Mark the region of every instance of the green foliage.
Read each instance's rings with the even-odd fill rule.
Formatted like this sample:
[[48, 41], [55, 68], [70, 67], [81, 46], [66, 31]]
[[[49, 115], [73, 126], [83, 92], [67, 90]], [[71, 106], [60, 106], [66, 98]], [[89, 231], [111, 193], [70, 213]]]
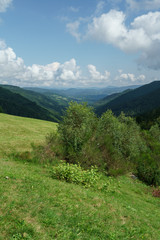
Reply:
[[[142, 131], [133, 118], [125, 116], [122, 112], [119, 117], [114, 116], [114, 115], [110, 109], [102, 115], [101, 118], [97, 119], [92, 109], [85, 104], [80, 104], [73, 102], [71, 102], [63, 118], [63, 121], [59, 124], [57, 136], [54, 134], [48, 138], [48, 144], [54, 153], [54, 156], [60, 159], [65, 159], [67, 162], [76, 164], [79, 163], [83, 168], [88, 169], [96, 165], [101, 171], [105, 171], [108, 175], [115, 176], [123, 174], [129, 171], [134, 171], [137, 165], [137, 159], [139, 159], [142, 154], [148, 151], [153, 151], [156, 159], [158, 152], [160, 149], [160, 144], [156, 142], [159, 140], [159, 130], [158, 125], [154, 126], [146, 136], [149, 137], [143, 137], [145, 136]], [[157, 141], [153, 141], [153, 137]]]
[[99, 178], [99, 176], [97, 172], [97, 168], [93, 167], [89, 170], [83, 170], [80, 165], [61, 162], [62, 163], [52, 169], [52, 177], [55, 179], [63, 180], [70, 183], [80, 184], [86, 186], [86, 187], [90, 187], [95, 185]]
[[[51, 178], [50, 175], [51, 166], [44, 166], [27, 162], [14, 161], [14, 156], [10, 159], [3, 155], [0, 159], [0, 206], [1, 210], [0, 223], [0, 240], [23, 239], [32, 239], [36, 240], [43, 239], [51, 240], [55, 239], [60, 240], [64, 239], [67, 240], [73, 239], [77, 240], [88, 239], [136, 239], [155, 240], [159, 239], [160, 233], [159, 225], [160, 213], [159, 199], [152, 196], [152, 188], [145, 185], [126, 176], [121, 176], [116, 179], [105, 176], [101, 176], [97, 173], [100, 177], [95, 183], [93, 187], [88, 188], [82, 187], [84, 185], [69, 184], [64, 181], [58, 181]], [[1, 149], [19, 151], [30, 150], [29, 145], [31, 141], [40, 144], [44, 139], [44, 135], [48, 132], [52, 131], [57, 126], [50, 122], [45, 122], [32, 119], [21, 118], [0, 114], [1, 126]], [[94, 158], [95, 151], [97, 154], [96, 158], [98, 161], [98, 154], [102, 154], [98, 147], [95, 136], [92, 136], [83, 147], [82, 151], [86, 152], [91, 142], [91, 147], [88, 151], [89, 158]], [[158, 160], [158, 144], [155, 139], [155, 146], [149, 142], [149, 146], [151, 152], [157, 149], [154, 157]], [[112, 139], [108, 137], [104, 142], [111, 147], [110, 156], [112, 158], [111, 152], [115, 152], [112, 143]], [[52, 147], [52, 142], [57, 141], [54, 135], [47, 137], [47, 142], [48, 146]], [[29, 153], [25, 153], [22, 158], [30, 158]], [[147, 135], [151, 142], [153, 137], [147, 131]], [[159, 196], [159, 191], [154, 193], [154, 196]], [[92, 149], [96, 148], [92, 155]]]
[[149, 132], [154, 139], [155, 140], [159, 143], [160, 143], [160, 125], [159, 127], [158, 123], [154, 124], [150, 129]]
[[79, 104], [75, 102], [71, 102], [67, 110], [62, 122], [59, 124], [58, 131], [61, 137], [64, 144], [66, 153], [66, 157], [69, 159], [73, 159], [73, 161], [76, 161], [76, 158], [82, 149], [82, 148], [91, 137], [94, 131], [96, 123], [96, 118], [94, 113], [91, 107], [87, 107], [87, 105], [85, 104]]
[[[104, 152], [108, 152], [108, 161], [107, 159], [108, 164], [112, 167], [125, 168], [130, 164], [131, 166], [131, 161], [132, 161], [140, 155], [140, 153], [145, 151], [146, 149], [146, 145], [141, 135], [140, 129], [137, 125], [135, 121], [130, 117], [126, 117], [122, 112], [121, 114], [118, 118], [114, 116], [111, 110], [108, 110], [107, 112], [103, 114], [98, 123], [97, 130], [97, 140], [102, 151]], [[127, 166], [127, 161], [129, 161], [129, 163]], [[125, 164], [124, 162], [125, 159]]]
[[0, 113], [3, 113], [3, 109], [0, 105]]
[[154, 156], [148, 153], [149, 154], [143, 154], [138, 161], [137, 166], [137, 175], [139, 179], [143, 181], [149, 185], [160, 185], [160, 167], [154, 157]]

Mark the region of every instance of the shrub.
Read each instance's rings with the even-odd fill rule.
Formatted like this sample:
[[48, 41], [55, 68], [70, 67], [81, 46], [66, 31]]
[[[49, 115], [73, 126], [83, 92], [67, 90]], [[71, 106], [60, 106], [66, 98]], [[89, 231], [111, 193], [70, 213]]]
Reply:
[[156, 185], [154, 186], [160, 185], [160, 168], [157, 162], [158, 161], [155, 161], [153, 154], [149, 153], [147, 154], [143, 154], [138, 161], [137, 166], [137, 177], [144, 182], [149, 185]]
[[92, 108], [87, 106], [86, 104], [79, 104], [75, 102], [71, 102], [63, 118], [63, 121], [59, 123], [58, 132], [62, 140], [65, 151], [66, 159], [70, 160], [70, 162], [75, 163], [76, 163], [77, 156], [78, 156], [82, 149], [82, 148], [91, 137], [94, 131], [96, 124], [96, 122], [97, 118], [96, 118]]
[[99, 178], [99, 176], [97, 172], [97, 168], [92, 166], [93, 167], [89, 170], [83, 170], [80, 166], [80, 165], [75, 164], [71, 164], [63, 162], [62, 162], [57, 166], [52, 168], [52, 177], [55, 179], [63, 180], [70, 183], [80, 184], [85, 186], [88, 187], [94, 186], [94, 185], [97, 181]]
[[158, 141], [156, 142], [159, 142], [160, 144], [160, 126], [157, 124], [154, 125], [150, 128], [149, 132], [154, 139]]
[[[99, 120], [96, 134], [97, 138], [96, 140], [99, 144], [99, 146], [103, 154], [103, 157], [106, 161], [108, 168], [112, 168], [110, 169], [114, 170], [109, 172], [116, 172], [117, 174], [121, 172], [125, 172], [127, 169], [132, 167], [135, 160], [141, 153], [146, 151], [147, 148], [144, 140], [141, 135], [141, 131], [134, 120], [130, 117], [126, 117], [122, 112], [118, 118], [114, 116], [111, 110], [106, 111]], [[119, 171], [116, 169], [122, 169]]]

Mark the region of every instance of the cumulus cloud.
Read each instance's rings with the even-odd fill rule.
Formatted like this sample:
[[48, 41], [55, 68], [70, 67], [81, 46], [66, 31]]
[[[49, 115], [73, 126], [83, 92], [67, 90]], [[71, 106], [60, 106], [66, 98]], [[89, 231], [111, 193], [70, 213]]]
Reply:
[[158, 0], [126, 0], [127, 3], [130, 8], [130, 9], [135, 10], [158, 10], [160, 7], [160, 1]]
[[15, 51], [11, 48], [6, 46], [5, 42], [1, 41], [0, 42], [0, 80], [2, 84], [4, 81], [9, 84], [14, 84], [23, 86], [24, 85], [31, 85], [52, 86], [54, 85], [65, 86], [75, 82], [80, 81], [81, 75], [80, 67], [76, 65], [76, 60], [74, 59], [69, 60], [62, 64], [58, 62], [54, 62], [50, 64], [44, 65], [33, 64], [32, 66], [26, 66], [22, 58], [16, 56]]
[[12, 48], [8, 47], [6, 47], [5, 43], [1, 41], [0, 44], [0, 78], [6, 79], [13, 78], [17, 78], [17, 77], [20, 73], [24, 71], [25, 66], [24, 65], [23, 59], [19, 58], [19, 57], [17, 58], [15, 53], [14, 52]]
[[119, 85], [137, 84], [140, 84], [144, 83], [144, 82], [146, 78], [146, 76], [142, 74], [141, 74], [137, 76], [135, 74], [131, 73], [123, 73], [121, 69], [120, 71], [118, 71], [119, 73], [120, 74], [115, 77], [115, 80], [118, 84]]
[[105, 71], [104, 74], [101, 74], [98, 70], [97, 72], [96, 66], [90, 64], [89, 66], [88, 64], [88, 69], [90, 76], [92, 80], [93, 83], [93, 81], [98, 82], [107, 82], [109, 81], [110, 73], [111, 72]]
[[[140, 50], [146, 49], [151, 45], [152, 41], [151, 37], [149, 35], [144, 26], [144, 22], [146, 21], [145, 16], [141, 16], [141, 17], [135, 19], [133, 23], [131, 23], [131, 27], [132, 28], [128, 29], [125, 24], [125, 19], [126, 17], [124, 13], [120, 11], [115, 10], [111, 10], [111, 11], [98, 17], [93, 18], [93, 19], [92, 23], [88, 25], [88, 30], [87, 37], [89, 38], [93, 38], [99, 41], [107, 43], [110, 43], [118, 47], [122, 50], [126, 52], [134, 52]], [[159, 23], [159, 19], [155, 18], [158, 22], [155, 22], [156, 26]], [[143, 18], [144, 20], [141, 19]]]
[[5, 12], [7, 8], [11, 5], [12, 1], [13, 0], [0, 0], [0, 12]]
[[133, 21], [128, 28], [125, 23], [126, 19], [125, 15], [122, 11], [112, 10], [107, 13], [101, 15], [101, 16], [93, 18], [92, 23], [88, 24], [87, 34], [85, 38], [90, 39], [94, 39], [98, 41], [113, 45], [119, 48], [123, 51], [127, 53], [132, 53], [141, 52], [141, 55], [138, 61], [141, 64], [144, 60], [144, 65], [150, 68], [156, 69], [160, 69], [160, 38], [160, 12], [150, 12], [147, 14], [137, 17]]
[[[67, 31], [79, 41], [86, 40], [93, 40], [113, 45], [118, 48], [127, 53], [140, 53], [140, 57], [137, 61], [137, 63], [143, 66], [154, 69], [160, 69], [160, 11], [153, 12], [149, 12], [133, 19], [133, 20], [129, 25], [127, 22], [127, 17], [124, 12], [113, 9], [106, 13], [100, 14], [104, 7], [104, 1], [100, 1], [96, 8], [95, 14], [85, 19], [86, 20], [79, 18], [77, 21], [71, 22], [66, 25]], [[130, 0], [126, 0], [129, 6], [132, 6], [132, 8], [139, 8], [143, 6], [147, 9], [151, 8], [152, 9], [160, 8], [160, 0], [144, 0], [140, 1]]]
[[5, 42], [1, 40], [0, 43], [0, 84], [10, 84], [20, 86], [36, 86], [59, 87], [69, 87], [74, 86], [85, 87], [96, 86], [119, 85], [136, 84], [143, 83], [146, 79], [145, 75], [141, 75], [137, 76], [132, 73], [123, 73], [123, 69], [118, 71], [118, 76], [115, 77], [113, 80], [109, 71], [105, 70], [103, 73], [97, 70], [96, 66], [89, 64], [87, 67], [87, 72], [85, 76], [82, 73], [80, 66], [78, 66], [75, 59], [73, 58], [63, 63], [55, 62], [45, 65], [34, 64], [30, 66], [26, 66], [22, 58], [16, 56], [16, 54], [12, 48], [6, 46]]

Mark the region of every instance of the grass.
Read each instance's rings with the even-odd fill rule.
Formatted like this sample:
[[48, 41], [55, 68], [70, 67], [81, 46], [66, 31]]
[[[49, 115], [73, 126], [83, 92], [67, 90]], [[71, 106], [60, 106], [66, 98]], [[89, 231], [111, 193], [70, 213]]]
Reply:
[[84, 188], [76, 185], [54, 180], [50, 177], [50, 173], [47, 168], [43, 168], [39, 166], [1, 159], [0, 181], [1, 185], [0, 192], [1, 214], [0, 219], [0, 240], [17, 239], [64, 239], [68, 240], [73, 239], [96, 239], [133, 239], [160, 240], [160, 227], [159, 223], [160, 215], [160, 202], [158, 198], [153, 198], [151, 194], [150, 188], [125, 176], [120, 178], [114, 182], [114, 191], [107, 193]]
[[[55, 239], [62, 240], [86, 240], [103, 240], [125, 240], [132, 239], [137, 240], [141, 239], [152, 240], [160, 240], [160, 199], [152, 197], [152, 189], [137, 180], [132, 179], [128, 176], [123, 176], [113, 180], [111, 191], [107, 192], [100, 191], [92, 188], [86, 189], [84, 187], [52, 179], [49, 166], [41, 166], [26, 162], [20, 162], [3, 155], [0, 160], [0, 240], [20, 240], [24, 239], [41, 240], [51, 240]], [[6, 136], [1, 128], [1, 132], [4, 136], [4, 143], [1, 137], [1, 149], [7, 149], [4, 144], [8, 140], [10, 140], [12, 151], [14, 145], [16, 150], [23, 150], [23, 146], [21, 146], [21, 140], [24, 139], [24, 146], [29, 149], [29, 142], [36, 141], [35, 134], [33, 134], [34, 129], [39, 125], [36, 136], [40, 142], [44, 139], [45, 133], [45, 129], [49, 131], [57, 125], [47, 122], [36, 120], [17, 118], [12, 116], [0, 115], [1, 122], [7, 123], [10, 136]], [[27, 137], [22, 133], [26, 128]], [[107, 180], [105, 175], [103, 181]], [[16, 132], [17, 137], [13, 138]], [[7, 132], [7, 127], [3, 129]]]
[[54, 131], [56, 128], [57, 124], [52, 122], [44, 121], [35, 119], [19, 117], [0, 113], [0, 142], [3, 144], [0, 144], [0, 156], [1, 156], [7, 153], [27, 151], [31, 149], [31, 143], [39, 144], [43, 142], [47, 133]]

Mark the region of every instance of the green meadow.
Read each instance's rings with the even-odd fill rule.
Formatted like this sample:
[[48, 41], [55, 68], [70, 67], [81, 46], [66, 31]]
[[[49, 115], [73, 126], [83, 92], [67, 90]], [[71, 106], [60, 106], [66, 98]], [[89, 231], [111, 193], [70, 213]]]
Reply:
[[18, 152], [22, 152], [27, 151], [31, 149], [31, 143], [38, 144], [42, 143], [44, 140], [46, 135], [51, 132], [55, 130], [56, 130], [57, 124], [52, 122], [39, 120], [30, 118], [19, 117], [0, 113], [0, 153], [1, 155], [7, 153]]
[[[129, 175], [130, 174], [111, 179], [110, 185], [106, 191], [98, 188], [86, 188], [82, 186], [58, 180], [52, 178], [51, 173], [52, 165], [39, 165], [24, 160], [22, 161], [15, 159], [12, 153], [28, 151], [31, 151], [31, 143], [40, 144], [45, 140], [45, 136], [52, 131], [56, 131], [57, 125], [51, 122], [0, 114], [0, 197], [0, 240], [51, 240], [55, 239], [62, 240], [108, 240], [127, 240], [131, 239], [136, 240], [144, 239], [149, 240], [160, 240], [160, 199], [152, 196], [153, 188], [142, 183], [136, 179], [132, 179]], [[103, 176], [101, 180], [103, 183], [108, 182], [108, 177]]]

